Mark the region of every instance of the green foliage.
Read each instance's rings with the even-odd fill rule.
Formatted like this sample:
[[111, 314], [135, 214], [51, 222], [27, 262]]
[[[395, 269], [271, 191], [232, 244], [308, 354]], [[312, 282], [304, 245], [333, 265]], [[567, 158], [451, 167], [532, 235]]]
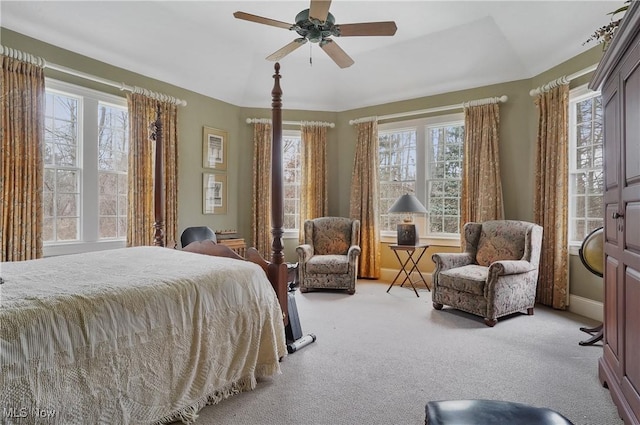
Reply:
[[631, 0], [626, 0], [624, 5], [606, 15], [611, 15], [611, 22], [597, 29], [583, 44], [584, 45], [590, 42], [594, 41], [598, 43], [603, 44], [603, 49], [606, 49], [611, 42], [623, 18], [623, 17], [614, 20], [614, 17], [618, 14], [624, 12], [628, 9]]

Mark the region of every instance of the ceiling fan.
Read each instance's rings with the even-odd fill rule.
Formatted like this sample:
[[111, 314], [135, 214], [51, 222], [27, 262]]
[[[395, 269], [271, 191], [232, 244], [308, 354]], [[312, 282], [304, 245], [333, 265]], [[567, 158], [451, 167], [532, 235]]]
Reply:
[[341, 69], [351, 66], [354, 62], [352, 58], [343, 51], [331, 37], [368, 36], [393, 36], [397, 29], [395, 22], [391, 21], [357, 23], [345, 24], [336, 24], [334, 16], [329, 11], [331, 0], [310, 0], [310, 8], [304, 10], [297, 14], [294, 25], [292, 24], [239, 11], [234, 13], [235, 18], [286, 29], [297, 32], [301, 36], [265, 58], [272, 61], [278, 61], [301, 46], [309, 41], [318, 44]]

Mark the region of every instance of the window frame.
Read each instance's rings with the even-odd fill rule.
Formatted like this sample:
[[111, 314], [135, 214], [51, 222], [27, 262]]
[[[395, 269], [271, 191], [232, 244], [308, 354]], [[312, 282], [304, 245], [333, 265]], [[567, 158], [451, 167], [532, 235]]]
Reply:
[[[427, 176], [428, 152], [426, 144], [428, 131], [432, 128], [458, 124], [464, 127], [464, 112], [452, 113], [421, 118], [378, 124], [378, 133], [394, 130], [404, 130], [413, 128], [416, 132], [416, 168], [415, 195], [428, 210], [427, 194], [428, 186]], [[460, 234], [427, 234], [427, 214], [414, 215], [414, 221], [418, 227], [421, 242], [431, 245], [460, 247]], [[397, 243], [397, 232], [390, 230], [379, 230], [382, 243]]]
[[[298, 139], [299, 143], [298, 152], [300, 156], [298, 160], [298, 164], [300, 164], [297, 175], [297, 183], [299, 187], [298, 194], [300, 194], [301, 187], [301, 183], [300, 178], [301, 178], [302, 144], [302, 131], [298, 129], [299, 130], [289, 129], [283, 129], [282, 132], [283, 139], [288, 138]], [[295, 239], [299, 238], [300, 229], [296, 228], [283, 228], [284, 233], [283, 234], [283, 239]], [[297, 199], [296, 210], [299, 216], [300, 213], [300, 198]], [[283, 190], [283, 195], [286, 196], [286, 190]], [[284, 153], [283, 155], [283, 163], [284, 161]], [[284, 162], [283, 164], [283, 171], [284, 169]], [[284, 213], [284, 207], [283, 209], [283, 215]]]
[[69, 241], [43, 242], [44, 257], [110, 249], [126, 247], [126, 237], [105, 239], [99, 239], [99, 231], [98, 154], [98, 107], [100, 103], [119, 108], [127, 108], [127, 102], [126, 98], [91, 89], [73, 84], [45, 77], [45, 91], [72, 97], [79, 98], [78, 125], [78, 167], [80, 171], [79, 187], [80, 191], [80, 219], [79, 240]]
[[[583, 241], [573, 241], [569, 238], [572, 233], [572, 219], [575, 213], [572, 198], [572, 177], [576, 172], [577, 168], [575, 166], [577, 158], [577, 118], [575, 112], [575, 105], [579, 102], [592, 98], [601, 96], [601, 92], [590, 90], [587, 84], [585, 84], [570, 90], [569, 95], [569, 111], [568, 115], [569, 121], [569, 130], [568, 134], [569, 138], [568, 167], [568, 181], [567, 183], [569, 200], [568, 205], [567, 242], [569, 246], [569, 253], [572, 255], [579, 255], [579, 249]], [[604, 157], [603, 160], [603, 167], [602, 172], [604, 172]], [[602, 218], [604, 219], [604, 209]], [[602, 136], [604, 139], [604, 132]]]

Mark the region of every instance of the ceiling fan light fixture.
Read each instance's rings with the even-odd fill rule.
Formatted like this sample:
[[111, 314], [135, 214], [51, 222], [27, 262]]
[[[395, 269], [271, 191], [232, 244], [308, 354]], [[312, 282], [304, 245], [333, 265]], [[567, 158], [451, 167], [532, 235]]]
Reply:
[[335, 25], [335, 17], [328, 11], [332, 0], [310, 0], [310, 8], [303, 10], [296, 15], [295, 24], [291, 25], [280, 21], [238, 11], [234, 13], [234, 18], [287, 29], [298, 33], [302, 38], [293, 41], [267, 57], [267, 60], [279, 60], [308, 41], [318, 44], [331, 58], [339, 67], [344, 68], [351, 66], [354, 62], [352, 58], [333, 41], [328, 37], [373, 36], [393, 36], [397, 29], [394, 21], [356, 23]]

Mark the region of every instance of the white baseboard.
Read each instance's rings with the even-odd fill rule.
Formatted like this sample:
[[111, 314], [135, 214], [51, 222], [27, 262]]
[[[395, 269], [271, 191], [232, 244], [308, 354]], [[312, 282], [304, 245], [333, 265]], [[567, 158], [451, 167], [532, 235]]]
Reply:
[[573, 313], [593, 319], [602, 322], [603, 320], [603, 303], [596, 301], [583, 297], [575, 295], [569, 295], [569, 311]]

